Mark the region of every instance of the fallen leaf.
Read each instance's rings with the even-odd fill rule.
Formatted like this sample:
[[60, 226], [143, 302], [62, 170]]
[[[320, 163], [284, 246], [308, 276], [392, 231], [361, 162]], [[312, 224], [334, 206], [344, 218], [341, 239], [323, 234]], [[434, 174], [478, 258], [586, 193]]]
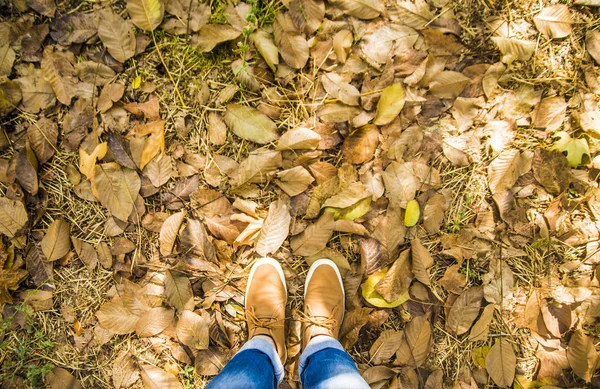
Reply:
[[525, 40], [511, 38], [497, 37], [492, 37], [491, 40], [498, 46], [502, 56], [501, 60], [503, 63], [510, 64], [516, 60], [523, 61], [529, 60], [533, 54], [536, 48], [536, 42]]
[[17, 153], [15, 172], [17, 181], [26, 191], [32, 195], [36, 195], [39, 189], [38, 177], [37, 172], [39, 166], [35, 154], [31, 148], [29, 141], [27, 139], [24, 147]]
[[97, 62], [91, 61], [84, 61], [76, 64], [75, 67], [76, 73], [78, 77], [81, 81], [86, 82], [95, 86], [104, 86], [115, 77], [116, 73], [109, 67], [103, 64]]
[[409, 250], [404, 250], [395, 262], [391, 266], [384, 277], [375, 285], [374, 289], [378, 293], [387, 301], [394, 301], [407, 294], [413, 278], [413, 274], [410, 267], [409, 254]]
[[185, 215], [185, 211], [181, 211], [168, 217], [164, 222], [161, 227], [159, 240], [160, 246], [160, 251], [161, 255], [166, 256], [171, 255], [173, 248], [176, 239], [184, 219]]
[[0, 47], [0, 76], [7, 76], [11, 73], [13, 65], [16, 55], [14, 51], [8, 43]]
[[430, 268], [433, 266], [434, 262], [433, 258], [426, 247], [421, 243], [420, 239], [416, 238], [411, 241], [411, 257], [412, 271], [416, 279], [422, 283], [426, 285], [430, 285], [430, 278], [428, 270]]
[[80, 259], [85, 265], [89, 272], [92, 272], [96, 267], [98, 263], [98, 256], [96, 251], [92, 245], [80, 239], [71, 236], [71, 240], [77, 254]]
[[[19, 85], [22, 97], [21, 105], [25, 111], [32, 113], [37, 113], [42, 110], [52, 106], [56, 103], [56, 96], [51, 84], [42, 77], [42, 71], [40, 69], [31, 75], [15, 79], [15, 83]], [[18, 98], [16, 101], [9, 99], [14, 104], [18, 103]]]
[[376, 307], [383, 308], [394, 308], [404, 303], [410, 298], [408, 291], [407, 291], [395, 300], [391, 301], [387, 301], [380, 294], [375, 291], [375, 286], [386, 276], [388, 269], [384, 268], [373, 273], [361, 284], [362, 296], [368, 303]]
[[222, 145], [226, 143], [227, 137], [227, 127], [224, 120], [218, 113], [214, 112], [209, 112], [208, 117], [208, 128], [209, 140], [211, 144], [218, 145]]
[[570, 13], [569, 8], [566, 4], [553, 4], [555, 5], [545, 6], [540, 13], [534, 17], [534, 22], [536, 27], [539, 31], [552, 39], [559, 38], [563, 38], [571, 34], [573, 21]]
[[254, 44], [258, 51], [265, 60], [272, 71], [276, 73], [279, 62], [279, 53], [271, 35], [266, 31], [259, 29], [250, 35], [250, 39]]
[[194, 304], [192, 288], [188, 277], [183, 274], [174, 272], [167, 270], [165, 273], [165, 295], [168, 303], [180, 311], [187, 309], [192, 309]]
[[505, 261], [494, 258], [490, 260], [488, 273], [483, 275], [483, 285], [484, 297], [488, 303], [496, 304], [503, 308], [505, 298], [512, 293], [514, 286], [514, 276], [511, 268]]
[[441, 99], [448, 99], [457, 98], [462, 92], [470, 81], [470, 79], [461, 73], [453, 71], [442, 71], [433, 77], [429, 85], [430, 90], [433, 95]]
[[417, 367], [421, 366], [427, 358], [432, 344], [432, 332], [431, 325], [426, 315], [422, 315], [413, 318], [407, 325], [404, 331], [404, 336], [400, 345], [396, 353], [395, 365], [405, 365]]
[[372, 159], [379, 143], [379, 132], [376, 126], [372, 125], [366, 125], [351, 132], [345, 140], [342, 147], [342, 151], [345, 162], [353, 164], [361, 164]]
[[90, 180], [94, 177], [96, 166], [96, 161], [103, 159], [106, 154], [108, 150], [108, 144], [105, 142], [98, 144], [94, 149], [92, 153], [88, 155], [84, 148], [80, 148], [79, 151], [80, 160], [79, 165], [79, 171], [86, 176]]
[[334, 6], [338, 8], [348, 15], [353, 16], [360, 19], [372, 19], [376, 18], [380, 15], [384, 8], [383, 2], [376, 0], [336, 0], [329, 2]]
[[71, 247], [70, 232], [70, 224], [63, 219], [56, 219], [50, 226], [41, 242], [41, 248], [47, 260], [54, 261], [64, 257], [69, 252]]
[[84, 43], [94, 36], [97, 32], [98, 28], [94, 19], [94, 15], [82, 12], [77, 12], [70, 14], [54, 18], [54, 19], [50, 27], [53, 30], [49, 33], [53, 39], [62, 45], [67, 46], [74, 43]]
[[405, 91], [401, 84], [394, 84], [384, 89], [378, 102], [376, 114], [373, 124], [380, 126], [388, 124], [398, 116], [405, 104]]
[[56, 52], [52, 46], [46, 46], [43, 56], [41, 66], [44, 78], [52, 87], [58, 100], [65, 105], [71, 105], [71, 100], [75, 95], [77, 91], [77, 80], [75, 76], [75, 70], [73, 66], [75, 59], [72, 53], [68, 55], [60, 52]]
[[311, 34], [317, 30], [321, 24], [325, 15], [325, 5], [323, 1], [317, 0], [291, 0], [288, 6], [290, 15], [296, 27], [301, 31], [303, 31], [307, 34]]
[[501, 387], [509, 387], [513, 385], [515, 375], [516, 363], [516, 357], [512, 347], [508, 340], [502, 338], [496, 340], [495, 344], [490, 349], [485, 360], [485, 365], [489, 375], [496, 384]]
[[471, 329], [468, 338], [469, 342], [484, 341], [488, 339], [489, 327], [493, 317], [496, 307], [494, 304], [488, 304], [484, 309], [479, 319], [475, 323]]
[[566, 131], [561, 131], [555, 134], [558, 139], [550, 150], [557, 150], [564, 154], [566, 157], [570, 167], [575, 168], [582, 164], [590, 163], [590, 150], [587, 142], [585, 138], [573, 139]]
[[100, 324], [105, 328], [117, 334], [127, 334], [135, 331], [136, 326], [139, 316], [135, 315], [125, 308], [121, 299], [117, 298], [102, 305], [99, 311], [96, 312], [96, 316]]
[[183, 387], [174, 375], [166, 371], [155, 366], [144, 364], [140, 365], [141, 373], [142, 380], [146, 389], [183, 389]]
[[408, 201], [406, 207], [404, 222], [405, 227], [410, 227], [415, 226], [418, 222], [420, 218], [420, 207], [417, 201], [413, 199]]
[[558, 195], [567, 189], [571, 181], [571, 176], [568, 159], [563, 154], [556, 150], [552, 151], [548, 151], [543, 149], [539, 149], [535, 151], [532, 163], [532, 168], [535, 179], [543, 186], [545, 190], [554, 195]]
[[305, 191], [311, 183], [315, 181], [311, 174], [302, 166], [297, 166], [277, 173], [278, 178], [275, 182], [284, 192], [290, 196], [295, 196]]
[[152, 31], [158, 27], [162, 21], [164, 16], [164, 6], [161, 0], [127, 0], [127, 9], [134, 24], [139, 28], [146, 31]]
[[446, 322], [446, 328], [451, 334], [460, 335], [466, 333], [471, 327], [471, 326], [479, 314], [483, 295], [483, 287], [471, 287], [464, 291], [456, 300], [450, 309]]
[[355, 117], [361, 112], [360, 108], [353, 106], [346, 105], [341, 103], [330, 103], [324, 105], [319, 108], [317, 115], [320, 119], [327, 123], [336, 123], [350, 121]]
[[172, 324], [174, 317], [174, 311], [170, 309], [162, 307], [155, 307], [142, 314], [136, 324], [136, 334], [141, 338], [153, 336], [157, 335], [164, 331], [168, 326]]
[[127, 169], [123, 169], [117, 164], [112, 162], [99, 165], [96, 164], [92, 190], [96, 192], [98, 200], [111, 212], [111, 215], [121, 220], [126, 221], [131, 213], [135, 210], [134, 202], [138, 195], [141, 185], [139, 177], [134, 170]]
[[260, 148], [251, 152], [246, 159], [242, 162], [234, 173], [231, 181], [232, 187], [238, 187], [248, 183], [261, 183], [267, 181], [268, 177], [280, 167], [282, 163], [282, 158], [280, 152], [264, 148]]
[[179, 341], [193, 350], [200, 350], [207, 349], [209, 345], [209, 326], [202, 316], [188, 310], [181, 311], [176, 328], [176, 333]]
[[277, 143], [276, 150], [300, 150], [305, 149], [314, 150], [319, 144], [321, 137], [317, 132], [305, 127], [298, 127], [284, 133], [279, 139]]
[[28, 220], [27, 211], [23, 203], [15, 200], [4, 197], [0, 197], [0, 232], [10, 238], [12, 238], [24, 227]]
[[326, 92], [332, 97], [339, 100], [344, 104], [356, 106], [359, 105], [359, 98], [360, 92], [351, 84], [343, 80], [341, 76], [336, 73], [330, 72], [332, 73], [324, 73], [321, 78], [321, 81]]
[[214, 47], [221, 43], [236, 39], [241, 35], [242, 32], [228, 25], [220, 24], [208, 24], [201, 27], [197, 34], [192, 35], [191, 44], [203, 52], [208, 52], [212, 51]]
[[326, 245], [333, 233], [334, 224], [333, 215], [330, 213], [324, 213], [316, 222], [310, 225], [301, 233], [290, 238], [290, 246], [295, 255], [304, 256], [310, 256], [324, 249]]
[[26, 0], [27, 5], [28, 5], [33, 9], [40, 14], [51, 18], [55, 16], [56, 4], [55, 0]]
[[27, 128], [27, 134], [31, 147], [35, 153], [40, 164], [43, 164], [49, 160], [54, 154], [57, 149], [56, 149], [58, 137], [58, 126], [51, 120], [43, 116]]
[[566, 116], [567, 103], [565, 101], [563, 97], [555, 96], [557, 97], [550, 97], [542, 99], [540, 103], [537, 105], [532, 113], [532, 125], [536, 128], [542, 129], [549, 133], [557, 130], [561, 128]]
[[81, 389], [82, 387], [80, 381], [75, 378], [69, 371], [60, 367], [56, 367], [46, 375], [45, 378], [47, 384], [50, 389]]
[[590, 30], [586, 32], [585, 42], [586, 48], [588, 52], [596, 62], [596, 63], [600, 64], [600, 31], [596, 30]]
[[585, 334], [578, 328], [571, 337], [567, 349], [567, 357], [569, 364], [577, 376], [588, 382], [590, 382], [598, 366], [599, 356], [594, 343], [592, 339]]
[[167, 183], [175, 174], [173, 166], [173, 160], [170, 156], [162, 154], [152, 159], [144, 168], [143, 173], [150, 181], [157, 188]]
[[371, 346], [369, 350], [370, 361], [375, 365], [378, 365], [387, 362], [396, 352], [402, 341], [404, 334], [402, 331], [384, 330], [377, 339]]
[[492, 194], [504, 191], [511, 188], [520, 176], [526, 173], [531, 167], [531, 155], [527, 152], [520, 153], [517, 149], [504, 149], [488, 166], [488, 185]]
[[140, 374], [134, 361], [134, 359], [128, 350], [126, 350], [114, 360], [113, 366], [112, 377], [113, 383], [116, 389], [131, 387], [139, 378]]
[[250, 141], [261, 144], [266, 144], [278, 139], [277, 127], [273, 121], [267, 116], [254, 108], [237, 104], [227, 104], [224, 118], [230, 128], [237, 136]]
[[260, 255], [264, 257], [271, 253], [275, 253], [281, 246], [287, 237], [288, 236], [291, 219], [288, 205], [281, 199], [270, 204], [268, 214], [264, 221], [255, 245], [255, 251]]
[[309, 57], [309, 48], [308, 43], [303, 35], [298, 32], [294, 24], [290, 15], [286, 13], [280, 12], [275, 18], [273, 25], [274, 40], [284, 61], [291, 67], [297, 69], [303, 68], [307, 62]]
[[445, 213], [449, 206], [449, 203], [443, 193], [436, 193], [428, 199], [423, 211], [423, 226], [429, 234], [434, 234], [439, 232], [444, 220]]

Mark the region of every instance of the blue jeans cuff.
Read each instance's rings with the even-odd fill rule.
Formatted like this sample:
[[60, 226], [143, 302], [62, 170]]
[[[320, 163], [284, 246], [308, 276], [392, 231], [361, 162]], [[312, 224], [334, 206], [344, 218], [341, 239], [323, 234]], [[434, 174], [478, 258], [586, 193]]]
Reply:
[[257, 337], [253, 337], [250, 341], [246, 342], [242, 348], [237, 352], [239, 353], [243, 351], [252, 349], [257, 350], [267, 355], [270, 360], [272, 364], [275, 375], [277, 380], [277, 384], [280, 385], [283, 380], [285, 371], [276, 349], [269, 341]]
[[308, 359], [313, 355], [318, 352], [323, 350], [329, 348], [337, 349], [343, 352], [345, 352], [343, 347], [338, 340], [328, 336], [323, 335], [321, 336], [317, 336], [310, 340], [306, 348], [301, 355], [299, 362], [299, 368], [298, 372], [301, 378], [303, 373], [303, 372], [306, 367]]

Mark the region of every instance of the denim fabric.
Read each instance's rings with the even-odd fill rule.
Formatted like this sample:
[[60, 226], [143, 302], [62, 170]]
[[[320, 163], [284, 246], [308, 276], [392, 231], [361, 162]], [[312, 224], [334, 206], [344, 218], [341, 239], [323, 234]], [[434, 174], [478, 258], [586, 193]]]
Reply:
[[361, 376], [353, 360], [344, 350], [342, 346], [336, 339], [325, 336], [317, 336], [310, 341], [300, 358], [299, 365], [299, 373], [301, 382], [304, 389], [370, 389], [370, 387]]
[[[337, 340], [326, 336], [317, 336], [311, 340], [302, 354], [299, 361], [299, 373], [303, 388], [308, 389], [369, 389], [369, 386], [360, 375], [354, 362]], [[240, 350], [214, 379], [208, 384], [207, 389], [268, 389], [275, 388], [283, 381], [284, 369], [274, 347], [268, 341], [258, 338], [253, 338], [243, 346]]]
[[284, 368], [274, 347], [267, 340], [256, 337], [246, 343], [227, 364], [217, 376], [209, 382], [205, 389], [268, 389], [275, 388], [283, 381], [284, 373]]

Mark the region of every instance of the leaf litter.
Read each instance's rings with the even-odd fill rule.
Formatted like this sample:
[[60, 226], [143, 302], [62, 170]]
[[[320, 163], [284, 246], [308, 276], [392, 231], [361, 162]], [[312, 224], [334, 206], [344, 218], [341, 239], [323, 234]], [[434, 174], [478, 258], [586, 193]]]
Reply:
[[[486, 3], [433, 1], [290, 1], [287, 5], [188, 1], [129, 0], [110, 6], [84, 4], [68, 13], [53, 1], [14, 2], [0, 27], [0, 110], [4, 130], [0, 140], [0, 232], [3, 237], [1, 288], [4, 320], [16, 320], [10, 331], [25, 333], [26, 317], [51, 318], [52, 326], [43, 330], [56, 344], [46, 349], [66, 363], [46, 369], [46, 383], [51, 386], [179, 387], [202, 384], [215, 375], [245, 340], [242, 293], [254, 257], [272, 255], [284, 265], [291, 293], [300, 294], [304, 269], [321, 256], [331, 257], [344, 273], [348, 310], [340, 337], [369, 383], [383, 387], [454, 384], [459, 388], [493, 383], [502, 387], [594, 385], [598, 360], [596, 320], [599, 316], [597, 197], [598, 70], [600, 35], [590, 27], [591, 7], [560, 4], [518, 4], [493, 15]], [[21, 370], [2, 377], [3, 385], [18, 386], [31, 378]], [[86, 355], [103, 368], [83, 368]], [[127, 340], [128, 347], [111, 345], [114, 337]], [[289, 345], [299, 336], [291, 325]], [[301, 309], [297, 298], [289, 309]], [[298, 354], [289, 361], [292, 371]]]

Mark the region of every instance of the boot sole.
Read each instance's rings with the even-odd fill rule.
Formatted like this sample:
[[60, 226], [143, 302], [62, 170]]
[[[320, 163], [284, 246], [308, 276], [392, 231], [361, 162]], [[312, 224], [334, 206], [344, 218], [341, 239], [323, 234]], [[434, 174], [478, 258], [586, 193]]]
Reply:
[[340, 285], [342, 290], [343, 297], [342, 304], [343, 308], [343, 312], [345, 312], [345, 291], [341, 275], [337, 266], [332, 260], [325, 258], [321, 258], [314, 262], [311, 266], [307, 275], [304, 287], [304, 292], [303, 296], [306, 298], [307, 287], [316, 269], [320, 266], [326, 265], [333, 268], [337, 276]]

